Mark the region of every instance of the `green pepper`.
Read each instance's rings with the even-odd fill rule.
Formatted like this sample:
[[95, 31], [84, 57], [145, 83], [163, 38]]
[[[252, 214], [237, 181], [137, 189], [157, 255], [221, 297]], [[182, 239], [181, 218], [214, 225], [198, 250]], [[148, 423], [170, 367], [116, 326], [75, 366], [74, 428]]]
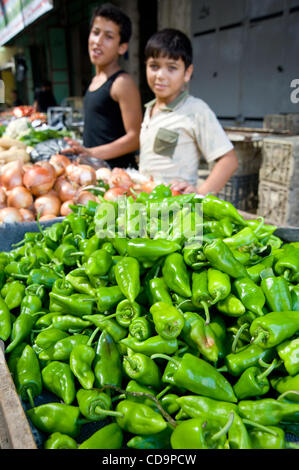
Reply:
[[195, 271], [197, 271], [201, 269], [207, 265], [208, 264], [205, 256], [203, 253], [203, 245], [201, 241], [192, 241], [194, 242], [186, 243], [182, 251], [184, 262]]
[[120, 343], [121, 344], [133, 350], [133, 351], [141, 353], [150, 356], [155, 353], [159, 352], [163, 352], [165, 354], [172, 354], [177, 351], [178, 347], [178, 342], [176, 338], [170, 340], [166, 340], [159, 335], [155, 335], [143, 341], [139, 341], [133, 337], [128, 337], [121, 340]]
[[81, 428], [81, 422], [79, 418], [80, 412], [79, 407], [54, 402], [56, 403], [47, 403], [30, 409], [26, 412], [32, 424], [45, 433], [59, 432], [74, 437], [78, 436]]
[[263, 348], [270, 348], [279, 344], [285, 340], [290, 338], [299, 331], [299, 312], [287, 311], [282, 312], [271, 312], [261, 317], [256, 318], [250, 325], [250, 333], [253, 339], [252, 340], [255, 344], [259, 344]]
[[299, 248], [292, 246], [287, 245], [284, 249], [283, 254], [274, 265], [274, 269], [275, 273], [279, 276], [281, 275], [291, 282], [298, 282], [299, 278]]
[[104, 420], [103, 419], [108, 416], [114, 416], [114, 411], [110, 409], [112, 405], [111, 397], [107, 394], [95, 389], [89, 390], [79, 389], [76, 395], [79, 408], [82, 415], [89, 420], [94, 421]]
[[56, 328], [50, 328], [40, 332], [36, 337], [34, 343], [41, 351], [39, 354], [39, 359], [44, 359], [46, 360], [51, 359], [49, 355], [53, 348], [56, 342], [64, 338], [70, 336], [65, 332]]
[[103, 240], [98, 237], [97, 234], [94, 235], [85, 241], [87, 242], [86, 243], [83, 250], [83, 257], [82, 259], [84, 263], [85, 263], [90, 256], [102, 246]]
[[271, 268], [263, 270], [260, 275], [262, 280], [260, 285], [262, 289], [266, 299], [267, 304], [271, 311], [288, 311], [292, 310], [292, 305], [291, 292], [290, 294], [288, 283], [284, 277], [280, 276], [275, 276]]
[[296, 339], [287, 340], [281, 343], [276, 347], [279, 357], [283, 360], [286, 371], [291, 375], [295, 375], [299, 373], [299, 338], [294, 338]]
[[55, 280], [52, 288], [52, 292], [61, 295], [66, 296], [70, 296], [74, 291], [74, 289], [71, 283], [64, 277], [65, 278], [59, 278]]
[[[283, 394], [287, 392], [289, 392], [290, 398], [292, 401], [299, 402], [298, 391], [299, 393], [299, 374], [292, 376], [275, 377], [271, 379], [271, 385], [278, 393]], [[294, 392], [293, 394], [290, 392]]]
[[260, 280], [260, 276], [261, 272], [267, 268], [271, 268], [273, 264], [274, 259], [274, 255], [270, 255], [264, 258], [259, 262], [251, 266], [247, 267], [247, 273], [251, 280], [252, 279], [255, 283], [259, 284]]
[[106, 331], [112, 337], [115, 342], [119, 341], [127, 336], [127, 330], [121, 326], [112, 318], [110, 318], [115, 316], [115, 314], [107, 317], [107, 316], [99, 314], [93, 314], [91, 315], [83, 316], [83, 319], [89, 321], [97, 327], [102, 331]]
[[2, 287], [1, 291], [1, 295], [2, 295], [7, 306], [9, 310], [12, 310], [20, 306], [23, 298], [24, 298], [25, 294], [25, 287], [23, 283], [20, 281], [16, 280], [14, 281], [8, 282]]
[[71, 405], [73, 402], [76, 396], [75, 380], [69, 365], [65, 363], [58, 361], [52, 361], [42, 369], [42, 377], [44, 386], [50, 391], [56, 395], [63, 400], [66, 405]]
[[10, 352], [29, 335], [37, 319], [37, 317], [42, 307], [42, 303], [40, 298], [36, 295], [31, 295], [29, 294], [24, 297], [22, 301], [20, 311], [20, 315], [16, 319], [13, 324], [11, 335], [11, 340], [9, 344], [6, 349], [6, 353]]
[[67, 274], [65, 279], [73, 288], [77, 293], [85, 294], [90, 296], [91, 297], [95, 297], [96, 295], [96, 290], [91, 284], [87, 276], [81, 274], [83, 270], [79, 269], [75, 269], [71, 271]]
[[113, 310], [118, 303], [126, 297], [121, 290], [119, 286], [115, 285], [116, 286], [99, 287], [97, 290], [97, 308], [100, 313], [104, 313]]
[[250, 440], [245, 426], [238, 414], [238, 408], [236, 404], [217, 400], [202, 396], [185, 395], [177, 399], [177, 402], [181, 408], [182, 411], [192, 418], [215, 418], [221, 420], [223, 425], [227, 422], [228, 416], [232, 411], [234, 414], [234, 420], [229, 430], [228, 437], [230, 448], [235, 449], [251, 449]]
[[103, 427], [97, 431], [91, 436], [80, 444], [78, 448], [81, 449], [121, 449], [123, 441], [123, 434], [121, 428], [116, 423], [112, 423]]
[[79, 334], [73, 334], [75, 335], [68, 336], [59, 340], [54, 344], [53, 349], [51, 360], [64, 361], [69, 361], [71, 351], [76, 345], [81, 344], [87, 344], [89, 338], [87, 335]]
[[163, 277], [169, 289], [180, 295], [184, 297], [191, 297], [192, 294], [190, 285], [190, 281], [188, 272], [187, 267], [181, 254], [176, 252], [166, 256], [162, 269]]
[[161, 386], [161, 378], [159, 368], [154, 361], [147, 356], [141, 353], [135, 352], [124, 357], [124, 369], [126, 373], [130, 378], [135, 380], [143, 385], [151, 386], [157, 389]]
[[182, 331], [182, 336], [187, 343], [196, 350], [196, 349], [208, 360], [215, 362], [218, 360], [220, 352], [219, 340], [218, 339], [211, 327], [209, 323], [208, 325], [201, 316], [194, 312], [184, 312], [184, 327]]
[[10, 311], [6, 303], [2, 297], [0, 295], [0, 339], [4, 341], [5, 341], [10, 337], [12, 329], [12, 324]]
[[116, 419], [117, 424], [125, 431], [135, 434], [140, 434], [144, 435], [153, 434], [163, 431], [167, 427], [167, 423], [160, 414], [156, 412], [150, 407], [142, 403], [133, 402], [129, 400], [122, 400], [117, 404], [116, 409], [119, 415]]
[[103, 276], [107, 274], [112, 264], [112, 257], [107, 251], [103, 249], [99, 249], [92, 253], [88, 258], [84, 265], [84, 268], [86, 272], [87, 276]]
[[172, 300], [167, 286], [163, 278], [161, 277], [154, 277], [149, 281], [148, 286], [148, 293], [151, 305], [157, 302], [161, 301], [170, 305], [173, 305]]
[[128, 256], [136, 258], [141, 262], [150, 260], [151, 261], [155, 261], [162, 257], [170, 254], [177, 251], [181, 248], [179, 243], [175, 241], [162, 239], [140, 238], [134, 238], [128, 242], [127, 253], [128, 251]]
[[78, 446], [75, 440], [71, 437], [66, 434], [63, 434], [59, 432], [53, 432], [45, 442], [44, 445], [44, 449], [77, 449]]
[[86, 344], [79, 344], [75, 345], [70, 354], [70, 366], [71, 370], [80, 383], [83, 388], [88, 389], [93, 388], [94, 381], [95, 379], [95, 375], [93, 371], [92, 364], [96, 354], [94, 349], [91, 345], [94, 338], [98, 331], [96, 328]]
[[76, 316], [81, 317], [84, 315], [88, 315], [92, 314], [95, 299], [87, 297], [86, 294], [82, 294], [76, 293], [69, 296], [65, 296], [51, 292], [49, 294], [50, 299], [54, 301], [57, 305], [61, 306], [64, 312]]
[[266, 429], [254, 428], [249, 430], [249, 433], [252, 449], [270, 449], [268, 450], [277, 449], [285, 449], [287, 446], [285, 439], [285, 434], [284, 430], [278, 427], [274, 426], [268, 426], [264, 428]]
[[[153, 396], [154, 397], [155, 395], [154, 390], [148, 386], [146, 386], [132, 379], [128, 383], [126, 387], [126, 392], [129, 392], [126, 394], [126, 399], [134, 402], [143, 403], [150, 407], [155, 408], [156, 408], [156, 405], [154, 401], [150, 398], [146, 396], [142, 396], [138, 395], [138, 393], [149, 394]], [[136, 396], [134, 394], [137, 392]]]
[[226, 448], [227, 434], [234, 418], [234, 414], [232, 413], [224, 427], [216, 418], [207, 417], [209, 418], [193, 418], [185, 420], [178, 424], [172, 433], [170, 440], [172, 449], [222, 449]]
[[169, 393], [169, 394], [164, 395], [160, 400], [163, 408], [165, 410], [170, 414], [173, 414], [177, 412], [180, 408], [177, 402], [177, 400], [179, 397], [178, 395]]
[[152, 315], [156, 332], [163, 338], [167, 340], [170, 340], [178, 337], [182, 330], [184, 325], [184, 317], [180, 311], [172, 305], [162, 302], [157, 302], [151, 306], [150, 311]]
[[117, 284], [120, 289], [122, 293], [131, 303], [135, 301], [136, 298], [140, 292], [140, 268], [137, 259], [128, 256], [125, 257], [116, 264], [114, 269], [116, 278]]
[[133, 319], [129, 326], [129, 330], [130, 336], [134, 337], [135, 338], [139, 341], [143, 341], [147, 339], [152, 335], [153, 331], [153, 329], [152, 322], [149, 321], [146, 316], [142, 316]]
[[16, 373], [15, 377], [16, 385], [18, 393], [21, 397], [21, 399], [25, 401], [29, 400], [31, 406], [34, 407], [34, 403], [33, 398], [41, 394], [42, 390], [42, 380], [40, 368], [38, 359], [33, 349], [30, 345], [26, 345], [16, 365]]
[[227, 274], [223, 272], [213, 268], [209, 268], [207, 272], [208, 282], [208, 291], [212, 298], [212, 304], [214, 304], [221, 300], [225, 299], [229, 295], [231, 291], [231, 287], [230, 278]]
[[109, 384], [119, 387], [121, 385], [122, 377], [122, 371], [120, 354], [118, 350], [117, 345], [110, 334], [105, 330], [101, 334], [98, 341], [93, 368], [94, 372], [96, 385], [99, 387]]
[[253, 230], [249, 227], [245, 227], [239, 231], [235, 234], [228, 238], [224, 238], [223, 241], [229, 248], [237, 248], [246, 246], [246, 247], [250, 246], [254, 246], [258, 244], [258, 239], [256, 235]]
[[49, 248], [54, 249], [56, 248], [58, 244], [61, 240], [63, 235], [64, 229], [63, 225], [60, 223], [56, 223], [46, 228], [44, 232], [44, 238], [45, 242]]
[[232, 402], [236, 402], [237, 400], [232, 387], [225, 377], [219, 372], [209, 363], [189, 353], [185, 353], [182, 358], [176, 357], [172, 357], [158, 353], [150, 357], [155, 358], [164, 358], [173, 362], [176, 367], [173, 376], [174, 383], [178, 386], [183, 387], [192, 392], [195, 393], [217, 399]]
[[250, 367], [245, 370], [234, 385], [233, 387], [235, 394], [239, 400], [246, 398], [254, 397], [258, 397], [267, 394], [270, 389], [270, 383], [267, 377], [272, 371], [276, 365], [277, 360], [274, 360], [272, 364], [270, 364], [263, 372], [259, 367], [253, 366]]
[[60, 329], [64, 331], [70, 331], [77, 330], [75, 331], [83, 330], [88, 327], [92, 325], [92, 323], [77, 316], [66, 314], [62, 314], [64, 315], [54, 315], [52, 318], [52, 327]]
[[39, 268], [36, 268], [31, 270], [27, 279], [27, 285], [29, 286], [32, 284], [36, 284], [45, 286], [48, 289], [52, 289], [54, 283], [59, 277], [56, 272], [52, 269], [48, 267], [43, 267]]
[[38, 267], [37, 258], [33, 255], [31, 256], [23, 257], [21, 260], [17, 261], [12, 261], [7, 265], [5, 266], [4, 271], [7, 276], [16, 278], [21, 280], [26, 279], [32, 269]]
[[41, 329], [46, 328], [52, 326], [52, 321], [54, 317], [59, 315], [59, 312], [53, 312], [45, 313], [45, 311], [44, 310], [41, 314], [41, 315], [36, 321], [35, 325], [37, 329]]
[[221, 238], [229, 237], [232, 235], [233, 229], [234, 229], [233, 224], [229, 217], [225, 217], [219, 220], [205, 220], [203, 224], [203, 233], [212, 233], [218, 237]]
[[82, 239], [86, 239], [87, 237], [87, 223], [86, 218], [81, 217], [81, 216], [71, 212], [71, 213], [67, 215], [64, 219], [63, 223], [62, 223], [65, 228], [66, 225], [70, 225], [73, 236], [77, 236]]
[[137, 318], [141, 313], [141, 309], [140, 305], [136, 302], [131, 302], [127, 299], [123, 299], [125, 300], [120, 301], [117, 306], [116, 309], [116, 319], [119, 324], [124, 327], [129, 327], [133, 319]]
[[141, 435], [137, 435], [131, 438], [126, 444], [128, 448], [137, 449], [145, 449], [149, 450], [154, 449], [170, 449], [170, 436], [172, 431], [167, 428], [159, 433], [146, 435], [146, 436]]
[[127, 253], [127, 251], [129, 239], [122, 237], [121, 237], [116, 236], [111, 239], [111, 242], [113, 246], [117, 253], [121, 256], [125, 256]]
[[212, 303], [212, 298], [209, 292], [208, 287], [208, 270], [204, 270], [200, 272], [192, 272], [192, 295], [191, 300], [194, 305], [199, 308], [203, 308], [205, 312], [206, 320], [208, 323], [210, 319], [209, 307]]
[[242, 419], [247, 419], [266, 426], [274, 426], [280, 423], [281, 421], [298, 422], [299, 414], [299, 404], [280, 401], [272, 398], [265, 398], [257, 400], [242, 400], [238, 402], [238, 407], [239, 413]]
[[237, 224], [243, 226], [247, 225], [247, 223], [234, 206], [230, 202], [222, 200], [210, 194], [202, 198], [203, 212], [204, 217], [211, 217], [212, 219], [221, 220], [222, 218], [227, 217]]
[[233, 254], [227, 245], [220, 239], [216, 239], [204, 247], [204, 254], [209, 262], [213, 268], [217, 269], [225, 273], [234, 278], [240, 278], [247, 277], [247, 273], [246, 269], [233, 255]]
[[234, 294], [230, 293], [226, 298], [217, 302], [216, 306], [219, 311], [224, 314], [231, 317], [239, 317], [245, 313], [246, 309], [244, 305], [239, 298], [237, 298]]
[[235, 290], [236, 294], [241, 301], [248, 310], [260, 316], [264, 315], [263, 309], [266, 300], [263, 291], [260, 286], [256, 285], [250, 278], [246, 277], [244, 278], [240, 278], [235, 280], [233, 284], [233, 289]]
[[228, 354], [225, 358], [225, 363], [229, 373], [234, 376], [240, 376], [244, 370], [250, 367], [258, 365], [260, 359], [267, 363], [268, 360], [272, 360], [275, 354], [275, 349], [265, 349], [261, 347], [257, 344], [249, 344], [239, 350], [235, 353]]

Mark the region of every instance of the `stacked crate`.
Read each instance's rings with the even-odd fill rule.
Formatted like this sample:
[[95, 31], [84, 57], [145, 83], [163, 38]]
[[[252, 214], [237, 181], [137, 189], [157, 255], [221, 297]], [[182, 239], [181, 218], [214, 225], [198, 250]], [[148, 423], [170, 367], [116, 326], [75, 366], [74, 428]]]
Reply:
[[263, 121], [263, 125], [264, 129], [269, 129], [273, 131], [288, 131], [292, 135], [299, 135], [299, 113], [291, 113], [287, 114], [270, 114], [265, 116]]
[[262, 162], [259, 174], [258, 205], [258, 214], [274, 224], [286, 226], [299, 226], [299, 135], [292, 137], [270, 137], [264, 139], [262, 149]]
[[[223, 188], [217, 195], [218, 197], [231, 203], [238, 209], [251, 213], [256, 213], [258, 202], [258, 185], [259, 171], [262, 159], [262, 155], [261, 151], [262, 145], [262, 136], [255, 133], [243, 135], [241, 133], [228, 133], [228, 137], [232, 142], [238, 158], [238, 169]], [[211, 171], [216, 162], [209, 164], [209, 170]]]

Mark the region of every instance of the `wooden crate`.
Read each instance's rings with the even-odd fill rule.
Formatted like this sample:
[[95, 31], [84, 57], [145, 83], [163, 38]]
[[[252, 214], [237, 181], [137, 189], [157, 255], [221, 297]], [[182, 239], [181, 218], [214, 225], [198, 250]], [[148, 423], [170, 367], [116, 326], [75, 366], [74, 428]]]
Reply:
[[272, 114], [264, 116], [263, 125], [263, 129], [270, 129], [273, 131], [287, 131], [293, 135], [299, 135], [299, 113], [290, 113], [288, 114]]
[[260, 181], [266, 181], [283, 185], [290, 189], [298, 186], [299, 176], [299, 136], [297, 137], [276, 137], [266, 138], [263, 140], [262, 153], [262, 162], [259, 173], [259, 177]]
[[4, 351], [4, 343], [0, 339], [0, 449], [36, 449], [37, 447], [31, 431], [30, 427], [19, 398], [16, 392], [15, 386], [5, 360]]
[[258, 191], [258, 205], [257, 214], [264, 217], [269, 222], [275, 225], [299, 226], [299, 207], [298, 203], [299, 197], [299, 187], [295, 188], [290, 188], [284, 185], [280, 185], [266, 180], [260, 180]]

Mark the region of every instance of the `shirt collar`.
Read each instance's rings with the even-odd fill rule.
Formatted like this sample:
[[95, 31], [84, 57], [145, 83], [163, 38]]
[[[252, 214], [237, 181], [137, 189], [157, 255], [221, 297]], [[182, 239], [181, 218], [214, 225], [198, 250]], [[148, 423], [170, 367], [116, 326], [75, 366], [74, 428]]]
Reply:
[[[187, 90], [186, 90], [181, 93], [171, 102], [166, 106], [161, 109], [161, 111], [173, 111], [176, 106], [185, 99], [188, 95], [189, 94]], [[145, 104], [145, 107], [148, 108], [152, 107], [156, 102], [156, 99], [154, 99]]]

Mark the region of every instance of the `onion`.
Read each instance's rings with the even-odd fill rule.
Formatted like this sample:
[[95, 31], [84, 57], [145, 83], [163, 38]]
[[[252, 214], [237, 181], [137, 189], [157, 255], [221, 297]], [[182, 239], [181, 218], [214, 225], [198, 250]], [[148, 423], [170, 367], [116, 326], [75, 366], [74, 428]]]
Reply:
[[64, 155], [58, 154], [54, 154], [56, 155], [52, 155], [49, 161], [49, 162], [55, 169], [57, 177], [58, 176], [60, 176], [65, 173], [65, 170], [67, 166], [71, 164], [71, 162], [69, 158]]
[[112, 171], [110, 177], [108, 181], [109, 186], [122, 187], [126, 188], [127, 189], [133, 186], [134, 183], [128, 174], [124, 169], [115, 167]]
[[69, 206], [74, 204], [74, 200], [70, 199], [72, 200], [65, 201], [61, 206], [60, 211], [60, 215], [63, 216], [67, 216], [70, 212], [71, 214], [72, 210]]
[[61, 202], [59, 198], [53, 195], [44, 195], [39, 197], [35, 200], [34, 205], [37, 214], [38, 213], [42, 217], [49, 214], [57, 216], [61, 213], [60, 212]]
[[96, 170], [92, 167], [89, 165], [80, 164], [72, 163], [66, 168], [66, 173], [70, 181], [72, 181], [80, 185], [81, 186], [83, 186], [96, 183]]
[[6, 202], [7, 200], [7, 196], [5, 191], [4, 188], [0, 187], [0, 208], [6, 207], [7, 206]]
[[74, 200], [75, 204], [78, 204], [87, 205], [88, 201], [93, 201], [97, 202], [98, 200], [96, 196], [90, 192], [89, 191], [81, 190], [75, 198]]
[[69, 181], [62, 176], [58, 178], [53, 189], [57, 192], [58, 196], [62, 202], [64, 202], [74, 198], [79, 188], [79, 186], [77, 183]]
[[18, 209], [17, 209], [13, 207], [8, 207], [0, 209], [0, 222], [5, 223], [11, 223], [18, 222], [22, 222], [22, 217]]
[[22, 165], [21, 161], [17, 160], [18, 161], [13, 161], [6, 164], [2, 167], [1, 176], [1, 182], [3, 186], [7, 189], [11, 189], [15, 187], [15, 186], [19, 186], [23, 184], [22, 182], [23, 178], [23, 172]]
[[53, 219], [57, 217], [55, 214], [47, 214], [45, 215], [40, 217], [39, 220], [40, 221], [44, 221]]
[[24, 173], [23, 182], [24, 186], [30, 190], [34, 196], [40, 196], [46, 193], [51, 190], [55, 182], [56, 175], [54, 167], [47, 162], [41, 162], [35, 164], [29, 169]]
[[156, 185], [157, 187], [157, 183], [155, 183], [152, 177], [149, 180], [141, 184], [141, 189], [142, 191], [150, 193], [154, 188]]
[[20, 208], [19, 211], [22, 217], [23, 222], [30, 222], [35, 220], [35, 219], [34, 215], [32, 211], [28, 209]]
[[102, 180], [106, 183], [108, 183], [109, 179], [111, 176], [111, 171], [109, 168], [103, 167], [96, 170], [96, 174], [97, 180]]
[[116, 188], [111, 188], [107, 191], [106, 192], [104, 196], [104, 199], [108, 201], [115, 201], [117, 200], [119, 196], [123, 195], [126, 193], [126, 189], [125, 188], [115, 187]]
[[8, 192], [7, 202], [8, 206], [18, 208], [16, 209], [24, 208], [28, 208], [32, 205], [33, 201], [33, 197], [31, 193], [28, 189], [23, 186], [16, 186]]

